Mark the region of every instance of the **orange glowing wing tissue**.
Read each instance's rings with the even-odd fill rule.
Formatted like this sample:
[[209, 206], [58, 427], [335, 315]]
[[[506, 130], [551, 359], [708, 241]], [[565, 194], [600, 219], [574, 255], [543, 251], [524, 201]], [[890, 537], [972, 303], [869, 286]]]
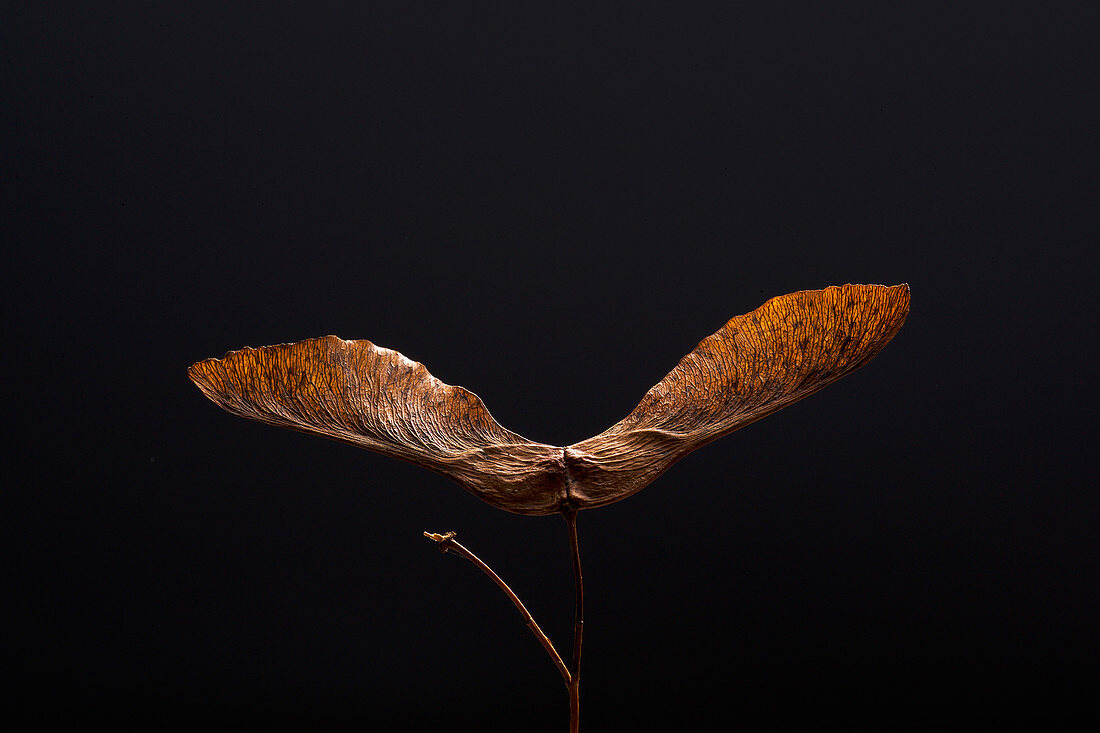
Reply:
[[422, 365], [367, 341], [345, 341], [333, 336], [255, 349], [248, 348], [193, 364], [188, 375], [211, 400], [231, 413], [282, 427], [318, 434], [421, 465], [446, 475], [492, 506], [530, 516], [606, 505], [638, 491], [691, 451], [807, 396], [865, 364], [893, 338], [905, 320], [909, 304], [909, 286], [847, 285], [774, 297], [752, 313], [737, 317], [704, 341], [643, 397], [641, 403], [622, 421], [598, 436], [565, 448], [532, 442], [498, 425], [475, 393], [440, 382]]
[[209, 359], [192, 365], [188, 375], [211, 400], [231, 413], [277, 426], [320, 435], [425, 466], [455, 480], [489, 504], [518, 513], [539, 515], [553, 513], [564, 497], [560, 465], [562, 449], [530, 441], [499, 426], [478, 396], [463, 388], [442, 383], [421, 364], [365, 340], [348, 341], [328, 336], [294, 343], [229, 352], [223, 359]]
[[567, 448], [584, 506], [593, 507], [615, 502], [645, 487], [680, 458], [708, 443], [810, 395], [866, 364], [894, 337], [903, 324], [909, 309], [909, 287], [905, 284], [889, 287], [874, 285], [847, 285], [775, 297], [749, 314], [732, 318], [722, 329], [704, 340], [643, 397], [639, 405], [623, 420], [601, 434]]

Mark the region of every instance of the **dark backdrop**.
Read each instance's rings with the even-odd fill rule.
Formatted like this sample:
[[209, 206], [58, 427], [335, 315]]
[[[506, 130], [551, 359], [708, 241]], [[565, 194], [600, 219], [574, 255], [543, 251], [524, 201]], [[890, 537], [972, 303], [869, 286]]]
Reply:
[[211, 723], [322, 728], [340, 719], [370, 730], [563, 730], [567, 701], [556, 673], [505, 598], [468, 563], [438, 554], [420, 532], [452, 529], [508, 579], [561, 647], [569, 647], [572, 595], [564, 522], [495, 511], [437, 475], [375, 454], [241, 420], [214, 408], [185, 378], [189, 363], [230, 350], [332, 333], [390, 346], [480, 395], [503, 425], [544, 443], [574, 443], [613, 424], [700, 339], [773, 295], [846, 282], [910, 283], [913, 312], [899, 336], [869, 366], [823, 392], [688, 457], [636, 497], [579, 517], [588, 599], [583, 711], [587, 731], [701, 729], [710, 724], [917, 727], [1013, 714], [1060, 718], [1095, 688], [1097, 577], [1095, 451], [1095, 211], [1097, 199], [1096, 4], [913, 3], [722, 3], [711, 7], [453, 3], [445, 10], [400, 4], [94, 3], [20, 9], [4, 22], [4, 267], [9, 466], [5, 490], [10, 664], [20, 679], [12, 712], [31, 721], [106, 719], [132, 727]]

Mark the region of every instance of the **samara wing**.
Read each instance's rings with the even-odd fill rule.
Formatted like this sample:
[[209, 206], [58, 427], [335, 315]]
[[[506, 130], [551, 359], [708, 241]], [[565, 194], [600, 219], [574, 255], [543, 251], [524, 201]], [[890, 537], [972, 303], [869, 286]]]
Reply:
[[189, 367], [189, 376], [208, 398], [231, 413], [280, 427], [321, 435], [430, 468], [453, 479], [491, 505], [517, 513], [537, 515], [556, 512], [565, 496], [561, 449], [533, 442], [501, 427], [476, 395], [460, 387], [445, 384], [431, 375], [423, 365], [365, 340], [349, 341], [329, 336], [294, 343], [228, 352], [224, 358], [203, 360]]
[[845, 285], [775, 297], [751, 313], [733, 318], [720, 331], [705, 339], [641, 399], [640, 403], [625, 419], [599, 435], [566, 448], [566, 462], [572, 500], [581, 507], [595, 507], [617, 501], [643, 488], [679, 459], [699, 447], [808, 396], [864, 365], [895, 336], [907, 316], [910, 298], [908, 285], [889, 286], [873, 285]]
[[909, 305], [909, 286], [847, 285], [775, 297], [751, 313], [737, 317], [706, 339], [653, 388], [624, 420], [597, 436], [563, 449], [530, 441], [498, 425], [478, 397], [464, 388], [443, 384], [418, 363], [366, 341], [345, 341], [334, 336], [254, 349], [248, 348], [191, 365], [189, 376], [211, 400], [234, 414], [282, 427], [318, 434], [424, 466], [450, 477], [493, 506], [521, 514], [540, 515], [561, 511], [566, 504], [578, 509], [606, 505], [637, 492], [691, 451], [815, 392], [865, 364], [893, 338], [905, 320]]

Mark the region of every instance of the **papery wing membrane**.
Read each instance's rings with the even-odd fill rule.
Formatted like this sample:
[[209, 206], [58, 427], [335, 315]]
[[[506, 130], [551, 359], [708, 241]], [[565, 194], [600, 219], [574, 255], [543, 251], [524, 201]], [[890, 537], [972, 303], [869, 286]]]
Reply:
[[269, 424], [323, 436], [422, 465], [452, 478], [491, 505], [522, 514], [544, 514], [554, 512], [564, 497], [561, 463], [562, 449], [535, 443], [500, 426], [477, 396], [464, 388], [448, 385], [433, 377], [423, 365], [365, 340], [349, 341], [331, 336], [288, 344], [244, 349], [192, 365], [188, 375], [210, 399], [231, 413]]
[[614, 502], [643, 488], [681, 457], [701, 446], [780, 409], [815, 392], [864, 365], [892, 339], [904, 322], [910, 301], [908, 286], [842, 285], [815, 291], [804, 291], [773, 298], [753, 312], [731, 319], [722, 329], [706, 339], [643, 397], [639, 405], [623, 420], [600, 435], [566, 448], [566, 463], [582, 505], [592, 507]]

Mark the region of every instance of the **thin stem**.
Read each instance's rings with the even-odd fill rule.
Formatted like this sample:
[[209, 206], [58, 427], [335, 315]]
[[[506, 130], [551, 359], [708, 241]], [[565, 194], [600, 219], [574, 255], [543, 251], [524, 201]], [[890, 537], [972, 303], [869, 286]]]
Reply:
[[[512, 590], [491, 568], [455, 539], [456, 533], [452, 532], [441, 534], [423, 532], [426, 537], [437, 542], [439, 549], [443, 552], [452, 552], [463, 557], [471, 562], [492, 579], [504, 592], [520, 612], [529, 628], [547, 652], [558, 669], [567, 685], [572, 689], [572, 675], [548, 637], [543, 632], [525, 606]], [[575, 649], [575, 661], [578, 653]]]
[[576, 523], [577, 509], [569, 508], [562, 512], [567, 523], [573, 567], [576, 599], [575, 604], [575, 617], [572, 665], [572, 675], [568, 682], [570, 702], [570, 733], [579, 733], [579, 700], [580, 666], [583, 636], [583, 619], [584, 597], [583, 580], [580, 561], [579, 546]]

